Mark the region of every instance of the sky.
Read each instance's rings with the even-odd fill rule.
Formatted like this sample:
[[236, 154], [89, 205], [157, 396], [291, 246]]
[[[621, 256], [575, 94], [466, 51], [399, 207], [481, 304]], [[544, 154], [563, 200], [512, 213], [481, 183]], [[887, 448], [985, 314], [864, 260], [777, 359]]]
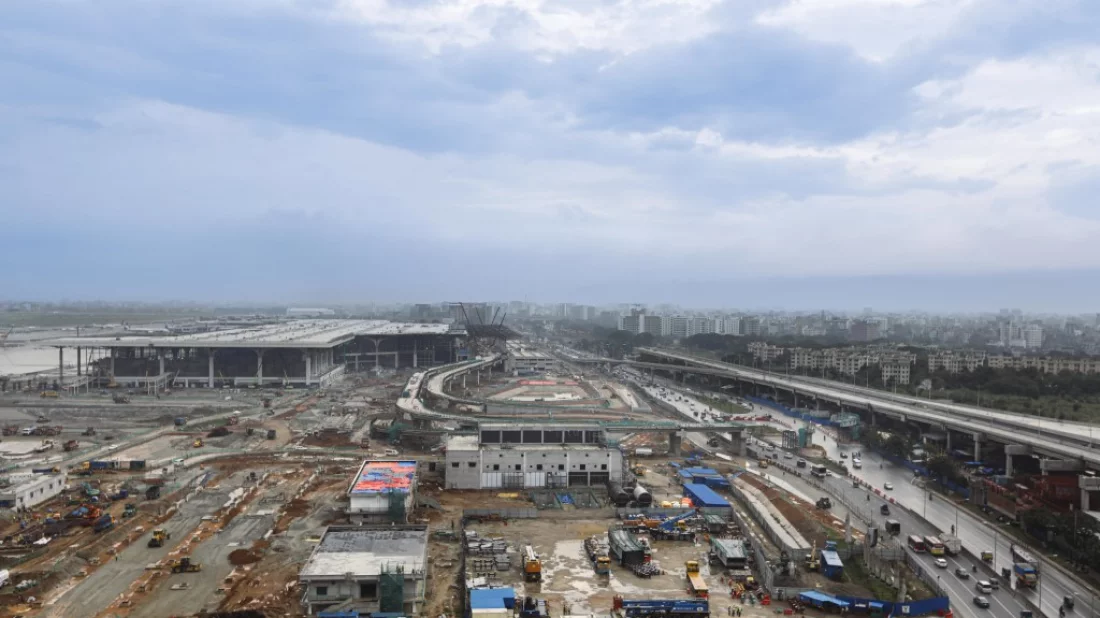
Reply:
[[885, 309], [1097, 311], [1100, 293], [1100, 2], [1068, 0], [4, 0], [0, 12], [0, 295], [10, 299], [87, 299], [322, 302], [478, 300], [675, 303], [684, 306], [880, 307]]

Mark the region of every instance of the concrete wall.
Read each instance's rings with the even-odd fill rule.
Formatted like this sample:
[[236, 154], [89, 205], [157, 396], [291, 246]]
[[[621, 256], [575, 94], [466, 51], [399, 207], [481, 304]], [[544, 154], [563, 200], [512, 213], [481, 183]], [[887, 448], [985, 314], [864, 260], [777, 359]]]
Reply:
[[[351, 599], [355, 599], [357, 608], [372, 611], [379, 611], [379, 601], [381, 593], [381, 586], [378, 577], [353, 577], [353, 579], [321, 580], [311, 580], [306, 587], [304, 599], [309, 615], [314, 615], [329, 606]], [[422, 575], [414, 576], [405, 576], [404, 594], [405, 612], [409, 615], [415, 615], [419, 613], [421, 603], [425, 594], [425, 580]], [[360, 597], [360, 584], [373, 584], [375, 595], [370, 598]], [[325, 595], [319, 594], [319, 588], [325, 589]]]

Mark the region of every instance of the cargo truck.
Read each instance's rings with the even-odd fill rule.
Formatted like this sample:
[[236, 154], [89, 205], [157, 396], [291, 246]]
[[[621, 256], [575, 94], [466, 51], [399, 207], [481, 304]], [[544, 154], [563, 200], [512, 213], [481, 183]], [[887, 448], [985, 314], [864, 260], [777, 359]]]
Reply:
[[960, 539], [956, 536], [952, 534], [942, 534], [940, 538], [946, 553], [951, 556], [956, 556], [962, 554], [962, 544]]
[[1013, 570], [1016, 580], [1017, 588], [1023, 587], [1032, 588], [1036, 588], [1038, 581], [1038, 572], [1031, 563], [1014, 563]]
[[686, 575], [688, 583], [688, 590], [694, 597], [702, 599], [709, 598], [709, 589], [705, 581], [701, 575], [698, 561], [693, 560], [685, 562]]

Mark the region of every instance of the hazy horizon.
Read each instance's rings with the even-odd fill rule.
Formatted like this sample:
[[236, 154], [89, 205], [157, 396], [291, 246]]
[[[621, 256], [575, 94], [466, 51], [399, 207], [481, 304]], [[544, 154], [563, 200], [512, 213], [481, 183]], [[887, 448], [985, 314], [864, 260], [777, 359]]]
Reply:
[[0, 11], [0, 222], [1, 295], [11, 298], [95, 298], [322, 303], [506, 299], [594, 304], [633, 302], [701, 307], [987, 311], [1011, 306], [1034, 312], [1081, 313], [1100, 310], [1100, 121], [1100, 4], [1081, 0], [940, 2], [933, 0], [689, 0], [670, 2], [292, 0], [274, 3], [251, 0], [10, 0]]

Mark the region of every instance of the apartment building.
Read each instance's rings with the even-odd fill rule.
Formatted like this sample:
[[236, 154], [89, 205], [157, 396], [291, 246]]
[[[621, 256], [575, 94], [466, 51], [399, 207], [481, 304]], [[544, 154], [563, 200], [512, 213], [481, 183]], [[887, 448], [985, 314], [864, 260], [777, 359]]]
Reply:
[[893, 361], [881, 363], [882, 382], [886, 385], [908, 385], [910, 382], [911, 364], [907, 362], [900, 362]]
[[778, 346], [768, 344], [764, 342], [753, 342], [748, 345], [748, 349], [752, 354], [754, 359], [760, 362], [768, 362], [780, 357], [784, 354], [785, 348]]
[[990, 355], [987, 359], [988, 367], [995, 369], [1036, 369], [1043, 373], [1059, 373], [1063, 371], [1084, 374], [1100, 374], [1100, 358], [1057, 358], [1026, 356]]
[[958, 353], [951, 350], [928, 354], [929, 372], [944, 370], [950, 373], [958, 373], [962, 371], [973, 371], [979, 367], [984, 366], [986, 361], [986, 354], [982, 352], [968, 352]]

